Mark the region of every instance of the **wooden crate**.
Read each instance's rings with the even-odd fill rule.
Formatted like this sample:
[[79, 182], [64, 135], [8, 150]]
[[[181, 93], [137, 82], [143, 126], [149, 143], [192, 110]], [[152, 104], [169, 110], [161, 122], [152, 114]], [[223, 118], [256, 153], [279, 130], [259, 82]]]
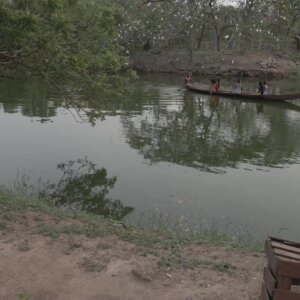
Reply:
[[268, 262], [268, 266], [264, 270], [263, 282], [261, 300], [300, 300], [300, 294], [291, 290], [293, 285], [300, 285], [300, 244], [298, 243], [270, 237], [266, 242], [265, 246]]
[[269, 294], [268, 293], [265, 285], [263, 281], [261, 295], [261, 300], [269, 300], [271, 299]]

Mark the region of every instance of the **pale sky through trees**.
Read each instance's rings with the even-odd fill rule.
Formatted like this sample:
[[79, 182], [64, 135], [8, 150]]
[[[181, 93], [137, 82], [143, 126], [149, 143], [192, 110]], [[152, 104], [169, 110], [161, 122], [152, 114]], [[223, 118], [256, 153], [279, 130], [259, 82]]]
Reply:
[[224, 3], [230, 5], [234, 5], [234, 6], [238, 4], [238, 1], [236, 0], [224, 0]]

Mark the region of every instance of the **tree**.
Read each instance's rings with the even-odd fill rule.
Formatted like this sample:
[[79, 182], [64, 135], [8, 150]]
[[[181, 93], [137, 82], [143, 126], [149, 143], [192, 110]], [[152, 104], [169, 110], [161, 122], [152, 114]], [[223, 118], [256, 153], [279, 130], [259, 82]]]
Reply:
[[283, 1], [283, 0], [274, 1], [268, 0], [269, 7], [269, 11], [268, 11], [270, 19], [271, 19], [270, 24], [270, 31], [275, 38], [279, 41], [281, 41], [281, 48], [286, 50], [288, 44], [293, 46], [295, 38], [300, 31], [300, 1], [298, 0]]
[[[122, 49], [119, 44], [119, 37], [118, 26], [120, 19], [120, 14], [116, 6], [104, 0], [97, 1], [87, 0], [34, 0], [30, 1], [18, 0], [0, 0], [0, 34], [1, 38], [0, 53], [0, 76], [15, 78], [20, 78], [36, 76], [41, 77], [46, 81], [51, 83], [66, 94], [67, 98], [66, 105], [81, 109], [83, 104], [75, 100], [71, 93], [82, 94], [86, 91], [97, 89], [104, 96], [120, 93], [125, 85], [124, 78], [120, 74], [125, 68], [126, 61], [121, 54]], [[91, 120], [98, 114], [87, 111]]]

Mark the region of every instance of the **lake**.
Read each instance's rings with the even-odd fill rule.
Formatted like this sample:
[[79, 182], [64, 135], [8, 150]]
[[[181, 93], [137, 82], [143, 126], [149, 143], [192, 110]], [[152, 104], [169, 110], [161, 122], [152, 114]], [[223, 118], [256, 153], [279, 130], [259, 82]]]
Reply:
[[[300, 101], [286, 103], [252, 102], [194, 94], [181, 88], [182, 78], [177, 75], [160, 75], [150, 74], [141, 76], [133, 85], [133, 94], [130, 100], [112, 101], [108, 99], [101, 104], [106, 114], [105, 120], [98, 120], [94, 126], [82, 121], [74, 111], [64, 108], [62, 98], [50, 88], [37, 81], [20, 83], [3, 80], [0, 86], [0, 184], [9, 185], [18, 182], [19, 187], [30, 182], [36, 186], [46, 182], [61, 183], [59, 191], [64, 193], [58, 202], [63, 205], [100, 213], [102, 205], [98, 205], [94, 196], [97, 192], [106, 197], [105, 208], [107, 213], [117, 210], [116, 216], [121, 217], [127, 216], [137, 223], [172, 222], [184, 227], [213, 226], [225, 231], [247, 234], [259, 239], [271, 235], [300, 240]], [[270, 82], [270, 89], [274, 92], [294, 92], [300, 89], [300, 78]], [[250, 90], [255, 90], [256, 81], [251, 80], [243, 83]], [[64, 200], [72, 192], [78, 193], [73, 202]], [[85, 194], [94, 195], [82, 204], [80, 197]], [[232, 84], [228, 81], [224, 81], [225, 87]], [[68, 175], [72, 180], [66, 181]]]

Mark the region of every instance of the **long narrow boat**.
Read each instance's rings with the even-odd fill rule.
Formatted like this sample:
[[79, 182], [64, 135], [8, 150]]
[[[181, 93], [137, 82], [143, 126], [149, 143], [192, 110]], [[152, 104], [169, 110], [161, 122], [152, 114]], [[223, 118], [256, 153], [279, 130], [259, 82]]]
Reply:
[[188, 84], [183, 86], [190, 91], [204, 94], [208, 94], [227, 97], [253, 99], [271, 101], [276, 101], [295, 100], [300, 100], [300, 94], [276, 94], [264, 95], [249, 93], [236, 94], [228, 91], [212, 92], [211, 94], [210, 90], [195, 86], [195, 85]]

